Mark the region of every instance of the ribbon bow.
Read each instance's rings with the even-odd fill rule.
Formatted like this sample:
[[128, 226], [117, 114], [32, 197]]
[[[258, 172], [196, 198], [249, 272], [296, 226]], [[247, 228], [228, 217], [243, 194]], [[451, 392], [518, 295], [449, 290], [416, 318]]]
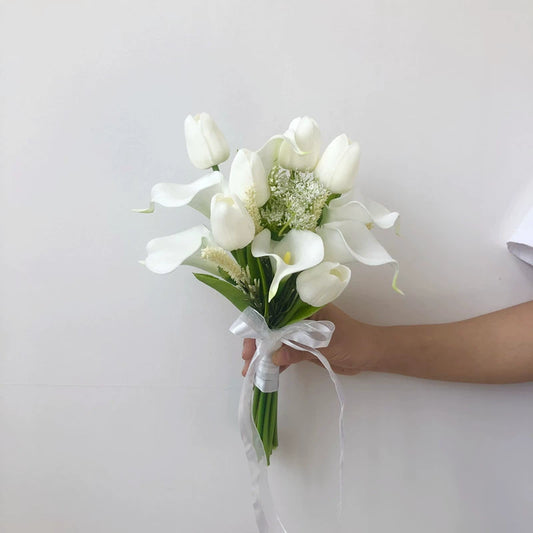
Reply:
[[253, 356], [242, 387], [239, 405], [239, 425], [252, 480], [252, 488], [253, 504], [257, 525], [260, 533], [287, 533], [275, 509], [268, 481], [266, 458], [262, 442], [253, 420], [252, 411], [253, 383], [264, 392], [274, 392], [278, 390], [279, 380], [279, 369], [272, 361], [272, 354], [284, 344], [293, 348], [313, 354], [327, 370], [336, 390], [340, 406], [339, 425], [340, 454], [339, 459], [339, 516], [342, 504], [342, 469], [344, 458], [344, 438], [343, 423], [344, 399], [341, 386], [328, 361], [317, 349], [328, 346], [334, 330], [334, 324], [329, 321], [304, 320], [276, 330], [269, 329], [263, 317], [253, 308], [247, 307], [232, 325], [229, 331], [242, 338], [254, 338], [256, 342], [256, 350]]

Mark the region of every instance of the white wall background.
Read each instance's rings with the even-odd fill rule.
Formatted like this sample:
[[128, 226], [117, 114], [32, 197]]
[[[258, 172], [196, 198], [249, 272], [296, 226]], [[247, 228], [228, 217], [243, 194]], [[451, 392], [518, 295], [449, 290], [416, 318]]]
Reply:
[[[195, 281], [187, 267], [167, 276], [155, 276], [138, 264], [148, 239], [181, 230], [201, 220], [196, 212], [159, 209], [153, 216], [134, 215], [129, 208], [146, 206], [151, 185], [161, 180], [190, 181], [201, 175], [187, 161], [181, 124], [186, 114], [206, 110], [215, 116], [233, 148], [258, 148], [269, 135], [283, 130], [292, 117], [308, 113], [321, 124], [324, 143], [343, 130], [363, 145], [360, 184], [366, 193], [402, 213], [401, 238], [384, 233], [381, 239], [400, 262], [404, 299], [390, 290], [390, 269], [358, 266], [340, 305], [358, 319], [377, 324], [434, 322], [461, 319], [533, 299], [533, 271], [506, 252], [505, 242], [533, 201], [533, 4], [528, 0], [412, 1], [368, 0], [226, 2], [18, 1], [1, 2], [1, 188], [0, 525], [1, 533], [254, 532], [247, 468], [236, 424], [241, 365], [239, 341], [226, 331], [238, 313], [217, 295]], [[342, 379], [347, 394], [344, 532], [473, 533], [530, 532], [533, 516], [533, 384], [487, 386], [433, 382], [397, 376], [368, 374]], [[304, 363], [282, 375], [280, 443], [270, 474], [275, 497], [289, 533], [334, 531], [337, 488], [337, 399], [325, 372]]]

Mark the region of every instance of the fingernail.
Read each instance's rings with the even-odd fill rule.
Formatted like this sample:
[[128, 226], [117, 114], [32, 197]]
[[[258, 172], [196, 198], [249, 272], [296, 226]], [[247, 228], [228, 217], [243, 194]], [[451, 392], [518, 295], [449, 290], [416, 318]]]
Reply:
[[286, 348], [282, 348], [273, 354], [272, 360], [274, 364], [280, 366], [285, 365], [289, 363], [289, 356], [288, 352]]

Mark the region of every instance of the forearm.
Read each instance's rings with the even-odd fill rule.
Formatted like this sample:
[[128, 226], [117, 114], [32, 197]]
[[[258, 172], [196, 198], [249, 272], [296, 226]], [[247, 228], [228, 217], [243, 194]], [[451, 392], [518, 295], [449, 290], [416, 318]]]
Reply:
[[377, 343], [377, 361], [373, 370], [431, 379], [483, 383], [507, 383], [533, 381], [533, 301], [527, 303], [464, 321], [446, 324], [430, 325], [402, 326], [378, 328]]

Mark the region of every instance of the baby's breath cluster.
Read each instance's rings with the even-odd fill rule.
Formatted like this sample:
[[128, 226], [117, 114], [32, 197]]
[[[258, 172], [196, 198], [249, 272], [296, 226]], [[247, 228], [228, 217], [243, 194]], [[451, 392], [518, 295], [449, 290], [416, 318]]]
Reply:
[[277, 235], [281, 236], [291, 229], [306, 230], [315, 230], [323, 210], [330, 195], [330, 191], [324, 186], [312, 172], [286, 169], [279, 166], [274, 166], [268, 177], [271, 194], [270, 199], [260, 210], [262, 225], [268, 228]]

